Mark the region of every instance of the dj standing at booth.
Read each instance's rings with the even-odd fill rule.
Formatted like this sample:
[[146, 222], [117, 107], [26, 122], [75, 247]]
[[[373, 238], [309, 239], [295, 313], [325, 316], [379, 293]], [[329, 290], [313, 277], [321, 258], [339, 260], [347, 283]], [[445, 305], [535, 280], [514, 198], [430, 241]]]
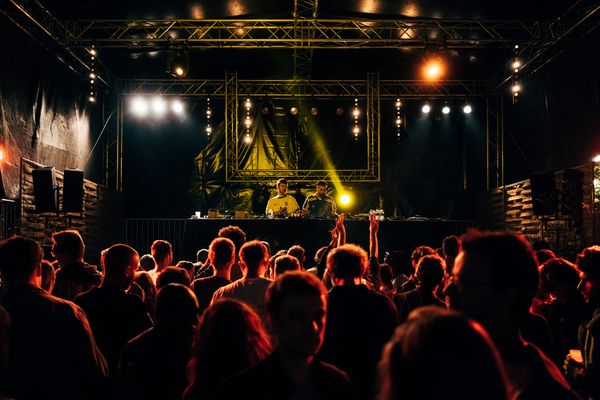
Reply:
[[303, 209], [306, 214], [309, 218], [335, 218], [337, 209], [335, 201], [331, 196], [327, 195], [327, 183], [321, 179], [316, 185], [316, 192], [308, 196], [304, 202]]
[[278, 192], [276, 196], [269, 199], [266, 208], [266, 214], [270, 214], [271, 211], [273, 215], [280, 215], [291, 214], [295, 212], [299, 207], [297, 202], [295, 198], [287, 193], [287, 187], [288, 185], [286, 179], [281, 178], [276, 182], [276, 187]]

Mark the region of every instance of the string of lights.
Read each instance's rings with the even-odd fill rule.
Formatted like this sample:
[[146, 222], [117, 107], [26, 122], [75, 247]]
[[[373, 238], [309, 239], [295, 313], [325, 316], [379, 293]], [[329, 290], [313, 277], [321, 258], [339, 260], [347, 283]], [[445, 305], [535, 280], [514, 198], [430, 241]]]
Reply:
[[518, 97], [521, 91], [521, 85], [519, 79], [519, 73], [522, 63], [519, 57], [519, 52], [520, 52], [518, 43], [514, 47], [514, 57], [511, 63], [512, 79], [512, 88], [511, 86], [512, 94], [512, 101], [514, 105], [518, 101]]
[[252, 104], [250, 100], [250, 98], [246, 98], [244, 105], [245, 111], [245, 119], [244, 123], [245, 127], [245, 132], [244, 142], [247, 144], [251, 143], [250, 128], [252, 124], [252, 120], [250, 115], [251, 107], [252, 109]]
[[97, 99], [97, 88], [96, 81], [97, 83], [96, 62], [97, 52], [96, 48], [94, 44], [92, 44], [88, 51], [90, 59], [89, 88], [89, 94], [88, 101], [91, 103], [95, 103]]
[[206, 135], [210, 137], [210, 136], [212, 132], [211, 119], [212, 115], [212, 111], [210, 103], [210, 97], [207, 98], [206, 117], [206, 125], [205, 132], [206, 130]]
[[358, 105], [358, 98], [355, 98], [354, 101], [353, 115], [354, 121], [353, 132], [355, 140], [358, 140], [358, 137], [360, 132], [359, 121], [360, 111]]

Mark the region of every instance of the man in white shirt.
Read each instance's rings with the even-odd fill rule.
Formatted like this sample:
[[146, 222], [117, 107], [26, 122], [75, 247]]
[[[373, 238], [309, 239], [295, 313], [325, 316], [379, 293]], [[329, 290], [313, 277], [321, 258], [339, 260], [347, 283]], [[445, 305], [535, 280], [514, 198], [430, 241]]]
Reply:
[[240, 259], [239, 263], [244, 277], [216, 290], [212, 298], [212, 304], [221, 298], [232, 298], [243, 302], [250, 306], [265, 320], [265, 292], [272, 281], [264, 277], [268, 264], [268, 252], [266, 246], [261, 242], [257, 240], [253, 240], [246, 243], [242, 246], [239, 252]]
[[276, 196], [269, 199], [266, 209], [266, 214], [270, 214], [271, 211], [273, 215], [282, 215], [291, 214], [295, 212], [299, 207], [295, 198], [287, 193], [287, 186], [288, 188], [287, 180], [281, 177], [277, 182], [276, 186], [278, 192]]

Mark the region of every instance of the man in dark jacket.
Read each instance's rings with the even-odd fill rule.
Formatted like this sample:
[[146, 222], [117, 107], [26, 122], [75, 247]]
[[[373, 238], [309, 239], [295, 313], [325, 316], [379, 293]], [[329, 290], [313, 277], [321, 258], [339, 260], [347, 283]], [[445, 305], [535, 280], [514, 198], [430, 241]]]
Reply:
[[85, 246], [82, 238], [78, 231], [74, 230], [65, 230], [53, 234], [52, 239], [53, 240], [52, 251], [58, 266], [55, 283], [52, 294], [58, 297], [68, 300], [72, 300], [80, 293], [87, 291], [93, 287], [99, 286], [102, 280], [102, 275], [94, 265], [87, 264], [84, 260]]

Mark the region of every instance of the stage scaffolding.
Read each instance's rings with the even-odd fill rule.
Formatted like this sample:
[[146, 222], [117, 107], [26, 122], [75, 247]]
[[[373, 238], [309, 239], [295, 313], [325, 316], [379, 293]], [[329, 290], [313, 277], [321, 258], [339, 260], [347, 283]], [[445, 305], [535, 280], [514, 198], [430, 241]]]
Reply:
[[[488, 181], [488, 188], [503, 184], [503, 133], [501, 96], [490, 91], [489, 81], [465, 80], [450, 80], [433, 83], [417, 80], [380, 80], [378, 72], [369, 72], [366, 80], [239, 80], [237, 73], [226, 73], [224, 80], [118, 80], [117, 85], [118, 91], [116, 105], [119, 115], [117, 128], [108, 132], [115, 132], [116, 137], [106, 139], [113, 149], [108, 149], [105, 165], [105, 176], [116, 190], [122, 190], [122, 166], [123, 122], [124, 102], [133, 95], [149, 94], [190, 98], [223, 98], [225, 102], [226, 181], [241, 183], [262, 183], [282, 177], [289, 177], [298, 182], [313, 182], [320, 179], [329, 180], [335, 176], [344, 182], [379, 182], [380, 176], [380, 103], [382, 99], [437, 99], [466, 101], [481, 97], [486, 99], [486, 114], [488, 122], [486, 126], [487, 149], [492, 149], [494, 156], [487, 159], [487, 176], [495, 178]], [[367, 162], [364, 169], [338, 170], [278, 169], [244, 170], [238, 168], [240, 135], [239, 126], [239, 105], [241, 93], [244, 97], [257, 98], [268, 96], [273, 99], [318, 98], [322, 99], [359, 98], [366, 100], [367, 130]]]
[[[510, 48], [516, 44], [520, 45], [520, 55], [524, 61], [520, 74], [526, 76], [535, 73], [563, 52], [569, 44], [577, 41], [600, 25], [600, 6], [596, 0], [579, 0], [560, 16], [552, 20], [499, 20], [408, 18], [381, 19], [369, 18], [318, 18], [318, 0], [295, 0], [292, 18], [272, 19], [227, 19], [63, 20], [56, 17], [38, 1], [7, 0], [0, 7], [0, 15], [41, 45], [55, 53], [61, 62], [86, 78], [91, 68], [87, 50], [92, 43], [99, 48], [151, 49], [158, 50], [180, 45], [188, 49], [211, 48], [265, 49], [284, 48], [294, 50], [294, 80], [237, 80], [237, 74], [226, 74], [225, 80], [136, 80], [116, 81], [99, 61], [96, 65], [100, 81], [112, 89], [113, 97], [103, 105], [107, 130], [105, 142], [105, 185], [122, 191], [123, 100], [127, 95], [149, 93], [188, 97], [203, 96], [224, 97], [229, 111], [226, 117], [227, 134], [231, 135], [237, 127], [238, 94], [287, 98], [309, 96], [319, 98], [360, 97], [367, 98], [369, 147], [369, 162], [366, 170], [342, 171], [342, 179], [352, 181], [379, 181], [379, 100], [389, 97], [408, 99], [466, 99], [477, 97], [486, 97], [486, 180], [488, 189], [504, 185], [503, 161], [504, 129], [501, 91], [511, 79], [511, 71], [507, 68], [499, 76], [487, 81], [443, 81], [434, 85], [421, 81], [384, 81], [371, 75], [364, 81], [329, 81], [309, 80], [313, 49], [384, 48], [394, 49], [410, 48], [485, 49], [492, 47]], [[228, 180], [255, 181], [273, 179], [273, 173], [268, 171], [240, 175], [233, 164], [237, 140], [228, 141]], [[292, 171], [300, 180], [312, 180], [329, 176], [327, 171]], [[117, 117], [109, 121], [109, 116], [116, 113]]]

